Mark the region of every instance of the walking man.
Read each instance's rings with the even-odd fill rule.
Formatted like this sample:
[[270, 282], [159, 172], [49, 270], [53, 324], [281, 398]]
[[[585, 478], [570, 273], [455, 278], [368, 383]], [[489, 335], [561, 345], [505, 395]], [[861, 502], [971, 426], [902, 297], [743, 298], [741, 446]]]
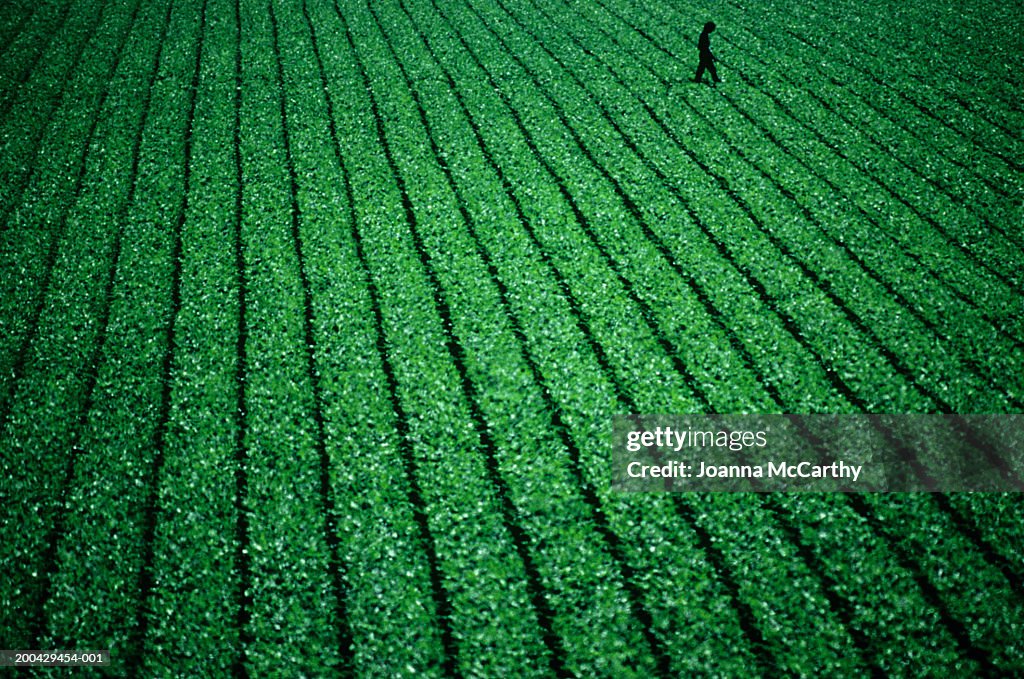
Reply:
[[710, 34], [715, 30], [716, 25], [710, 21], [705, 24], [698, 41], [699, 63], [694, 81], [701, 84], [704, 71], [708, 70], [712, 79], [712, 87], [722, 80], [718, 77], [714, 62], [717, 60], [711, 51], [710, 44]]

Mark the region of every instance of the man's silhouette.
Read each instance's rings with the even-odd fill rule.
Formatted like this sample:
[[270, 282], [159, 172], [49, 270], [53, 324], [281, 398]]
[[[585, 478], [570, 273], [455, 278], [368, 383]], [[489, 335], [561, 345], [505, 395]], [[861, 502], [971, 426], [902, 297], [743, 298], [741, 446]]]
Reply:
[[717, 74], [714, 63], [716, 59], [711, 51], [710, 44], [710, 34], [715, 30], [716, 25], [710, 21], [705, 24], [698, 41], [699, 63], [696, 73], [695, 80], [696, 83], [701, 83], [703, 74], [706, 68], [709, 72], [712, 79], [712, 86], [721, 81]]

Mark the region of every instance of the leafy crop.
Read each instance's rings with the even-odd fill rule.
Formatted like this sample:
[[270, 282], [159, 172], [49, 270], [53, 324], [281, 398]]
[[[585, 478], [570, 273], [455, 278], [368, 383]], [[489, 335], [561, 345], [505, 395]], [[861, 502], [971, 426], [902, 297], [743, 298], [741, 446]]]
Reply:
[[[982, 0], [959, 13], [923, 2], [716, 4], [721, 87], [693, 85], [696, 34], [708, 8], [688, 0], [143, 0], [10, 2], [0, 18], [0, 416], [0, 640], [6, 648], [111, 649], [114, 675], [625, 676], [1019, 673], [1024, 664], [1020, 502], [1016, 495], [620, 494], [608, 487], [610, 422], [619, 413], [1018, 412], [1024, 407], [1019, 61], [1013, 12]], [[958, 46], [965, 35], [979, 46], [962, 61], [925, 45]]]

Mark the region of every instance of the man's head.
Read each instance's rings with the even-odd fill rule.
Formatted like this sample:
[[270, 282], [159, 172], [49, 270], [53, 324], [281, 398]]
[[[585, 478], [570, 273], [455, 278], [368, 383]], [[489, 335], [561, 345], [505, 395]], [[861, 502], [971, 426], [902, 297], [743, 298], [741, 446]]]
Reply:
[[712, 22], [708, 21], [704, 26], [703, 32], [708, 33], [713, 32], [716, 28], [716, 26], [714, 22]]

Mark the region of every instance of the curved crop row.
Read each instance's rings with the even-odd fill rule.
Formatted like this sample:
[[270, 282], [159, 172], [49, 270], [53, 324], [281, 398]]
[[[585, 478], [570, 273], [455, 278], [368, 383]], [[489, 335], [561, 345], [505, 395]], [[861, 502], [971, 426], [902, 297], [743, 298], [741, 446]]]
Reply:
[[[6, 217], [14, 202], [20, 196], [32, 164], [26, 159], [34, 159], [44, 132], [48, 128], [52, 113], [57, 107], [82, 60], [82, 56], [99, 26], [105, 22], [110, 3], [98, 0], [82, 0], [65, 4], [57, 26], [50, 24], [39, 26], [43, 37], [33, 35], [23, 36], [27, 51], [25, 63], [20, 73], [4, 76], [14, 82], [0, 91], [0, 117], [3, 143], [0, 147], [0, 215]], [[3, 64], [17, 63], [17, 57], [7, 54]]]
[[111, 83], [125, 55], [129, 37], [135, 29], [141, 3], [118, 5], [116, 15], [102, 25], [93, 39], [88, 57], [78, 70], [70, 89], [78, 94], [63, 100], [42, 140], [39, 154], [21, 196], [31, 196], [32, 200], [10, 211], [8, 220], [0, 216], [4, 228], [0, 235], [0, 311], [0, 371], [5, 377], [0, 384], [0, 421], [6, 418], [12, 392], [23, 373], [31, 343], [34, 339], [46, 293], [50, 288], [59, 245], [63, 241], [72, 209], [82, 193], [90, 161], [89, 150], [91, 144], [102, 139], [97, 134], [100, 121], [109, 110]]
[[237, 22], [230, 0], [210, 0], [205, 15], [231, 18], [207, 22], [201, 48], [194, 115], [191, 131], [188, 205], [182, 223], [180, 306], [175, 323], [175, 346], [164, 447], [165, 451], [153, 513], [152, 585], [144, 614], [148, 617], [147, 633], [136, 653], [146, 653], [142, 672], [150, 677], [170, 671], [183, 674], [225, 674], [238, 666], [243, 632], [238, 622], [244, 591], [251, 586], [244, 565], [249, 539], [237, 526], [244, 507], [244, 487], [237, 484], [244, 433], [244, 368], [237, 352], [244, 299], [236, 267], [240, 160], [235, 138]]
[[[159, 41], [145, 40], [123, 64], [117, 79], [119, 86], [109, 102], [109, 113], [98, 130], [99, 137], [106, 140], [103, 153], [94, 154], [80, 199], [68, 218], [68, 227], [59, 247], [51, 283], [39, 322], [37, 337], [14, 395], [3, 437], [3, 475], [9, 496], [21, 498], [18, 502], [4, 502], [4, 520], [14, 566], [4, 574], [19, 585], [4, 588], [4, 615], [30, 611], [3, 625], [13, 633], [10, 644], [27, 648], [44, 624], [42, 606], [51, 585], [57, 539], [72, 486], [75, 463], [81, 453], [79, 440], [89, 404], [97, 401], [92, 393], [97, 381], [96, 357], [105, 334], [120, 239], [120, 225], [135, 194], [139, 148], [149, 106], [149, 93], [160, 60]], [[142, 29], [136, 39], [166, 30], [168, 9], [155, 5], [143, 16]], [[131, 95], [138, 90], [148, 94], [141, 98]]]
[[381, 341], [379, 295], [369, 283], [362, 245], [354, 238], [356, 214], [345, 154], [338, 137], [333, 80], [326, 79], [321, 42], [323, 22], [337, 19], [331, 6], [316, 6], [311, 13], [306, 3], [290, 2], [277, 5], [281, 57], [288, 107], [307, 274], [313, 293], [313, 321], [329, 468], [321, 481], [334, 493], [338, 546], [347, 586], [344, 607], [351, 651], [351, 667], [356, 673], [433, 672], [448, 668], [448, 604], [437, 582], [436, 561], [419, 494], [404, 457], [410, 450], [400, 431], [404, 416], [394, 399], [390, 360]]
[[405, 415], [405, 435], [441, 575], [458, 667], [497, 661], [542, 668], [547, 654], [524, 564], [486, 465], [486, 431], [474, 415], [473, 404], [460, 371], [460, 355], [450, 334], [450, 316], [429, 259], [417, 245], [418, 217], [396, 165], [397, 130], [388, 129], [383, 117], [392, 105], [371, 79], [382, 58], [363, 43], [369, 38], [351, 25], [339, 6], [329, 30], [339, 37], [329, 43], [337, 47], [325, 65], [331, 73], [343, 73], [347, 90], [335, 100], [357, 108], [362, 121], [348, 117], [350, 124], [337, 126], [342, 145], [348, 152], [360, 240], [375, 289], [379, 291], [382, 328], [395, 380], [396, 400]]
[[341, 592], [331, 574], [336, 565], [329, 502], [322, 494], [323, 419], [313, 359], [318, 348], [309, 331], [310, 316], [304, 251], [300, 233], [292, 146], [285, 104], [275, 16], [271, 7], [245, 3], [241, 13], [242, 58], [241, 143], [243, 189], [241, 235], [245, 254], [246, 306], [246, 499], [251, 579], [246, 654], [248, 672], [260, 676], [287, 667], [296, 672], [324, 673], [344, 662], [341, 621], [337, 614]]
[[167, 8], [166, 44], [162, 46], [156, 77], [146, 101], [148, 111], [137, 148], [135, 176], [111, 281], [109, 318], [96, 361], [96, 380], [67, 495], [67, 528], [59, 541], [52, 596], [47, 600], [48, 628], [42, 648], [60, 648], [81, 645], [91, 648], [108, 648], [127, 659], [121, 670], [130, 675], [145, 633], [151, 584], [152, 546], [158, 488], [161, 483], [174, 330], [179, 304], [181, 233], [186, 207], [190, 131], [194, 91], [168, 85], [175, 79], [193, 80], [203, 20], [200, 3], [178, 2]]

